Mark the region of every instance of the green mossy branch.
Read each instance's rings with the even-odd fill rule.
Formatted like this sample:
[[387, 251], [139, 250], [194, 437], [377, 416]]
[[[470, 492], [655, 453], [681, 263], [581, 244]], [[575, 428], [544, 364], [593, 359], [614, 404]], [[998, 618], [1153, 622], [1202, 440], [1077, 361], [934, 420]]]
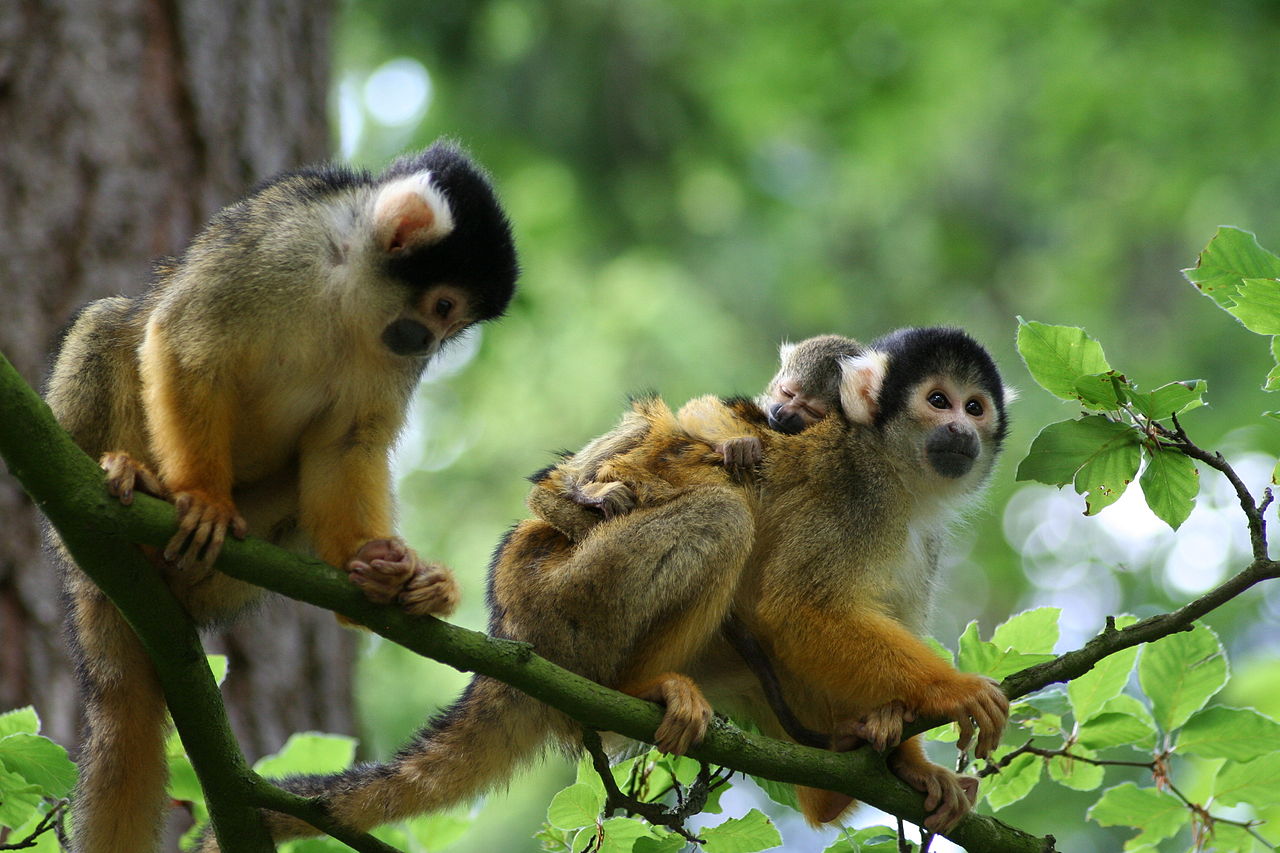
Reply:
[[[68, 544], [82, 567], [110, 596], [138, 632], [157, 667], [177, 727], [207, 795], [219, 840], [235, 838], [235, 851], [269, 850], [254, 808], [269, 806], [309, 820], [360, 851], [392, 849], [366, 836], [355, 837], [327, 825], [311, 803], [264, 784], [247, 766], [233, 736], [194, 627], [156, 572], [129, 544], [165, 545], [176, 525], [171, 505], [140, 494], [128, 508], [106, 495], [101, 472], [56, 423], [47, 407], [0, 354], [0, 456]], [[216, 566], [226, 574], [342, 615], [419, 654], [504, 681], [592, 728], [650, 742], [662, 715], [656, 705], [613, 691], [537, 656], [528, 645], [494, 638], [431, 618], [412, 618], [395, 608], [370, 604], [336, 567], [251, 539], [227, 542]], [[882, 756], [868, 750], [838, 753], [803, 747], [744, 732], [718, 719], [692, 757], [754, 775], [838, 791], [919, 825], [925, 818], [922, 796], [887, 771]], [[1034, 837], [988, 816], [972, 814], [947, 836], [971, 851], [1044, 853], [1055, 849], [1052, 837]]]

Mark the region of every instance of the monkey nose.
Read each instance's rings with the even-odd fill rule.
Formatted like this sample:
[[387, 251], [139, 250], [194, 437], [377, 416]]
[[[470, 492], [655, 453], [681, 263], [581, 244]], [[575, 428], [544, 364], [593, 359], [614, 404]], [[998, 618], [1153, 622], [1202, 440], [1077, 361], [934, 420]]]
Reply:
[[766, 419], [770, 428], [776, 431], [791, 435], [800, 433], [806, 426], [805, 421], [796, 412], [786, 411], [784, 405], [776, 403], [768, 407]]
[[409, 318], [400, 318], [389, 324], [384, 330], [381, 337], [383, 342], [390, 350], [398, 355], [411, 356], [430, 354], [434, 340], [432, 333], [425, 325]]

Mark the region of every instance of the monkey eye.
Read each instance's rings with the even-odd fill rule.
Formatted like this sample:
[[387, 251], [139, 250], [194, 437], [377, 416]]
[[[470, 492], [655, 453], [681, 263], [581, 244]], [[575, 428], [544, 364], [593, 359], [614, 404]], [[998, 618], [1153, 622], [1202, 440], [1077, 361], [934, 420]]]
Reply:
[[943, 410], [950, 408], [950, 403], [946, 395], [941, 392], [935, 390], [928, 395], [927, 400], [930, 405], [937, 409]]
[[978, 417], [982, 416], [984, 409], [980, 401], [976, 399], [972, 399], [966, 403], [965, 410], [968, 414], [974, 417]]
[[796, 392], [791, 388], [785, 385], [779, 385], [779, 391], [788, 401], [796, 396]]
[[452, 299], [444, 298], [439, 298], [435, 304], [434, 309], [436, 314], [442, 318], [447, 318], [453, 309], [455, 304]]

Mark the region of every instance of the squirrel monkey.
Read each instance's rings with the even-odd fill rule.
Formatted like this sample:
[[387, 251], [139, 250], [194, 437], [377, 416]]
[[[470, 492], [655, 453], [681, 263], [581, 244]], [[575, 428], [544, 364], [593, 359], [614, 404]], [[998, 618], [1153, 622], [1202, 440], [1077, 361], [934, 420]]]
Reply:
[[[160, 262], [150, 288], [138, 298], [114, 297], [90, 303], [74, 319], [56, 359], [45, 394], [57, 418], [84, 450], [101, 458], [109, 490], [127, 505], [139, 489], [170, 500], [177, 510], [180, 528], [160, 554], [144, 548], [197, 623], [224, 622], [262, 592], [211, 569], [226, 536], [256, 535], [338, 566], [375, 601], [398, 600], [414, 613], [450, 613], [458, 587], [447, 567], [425, 563], [395, 535], [389, 452], [402, 427], [413, 391], [429, 359], [469, 325], [501, 316], [514, 292], [518, 266], [509, 224], [484, 174], [452, 144], [439, 144], [396, 161], [379, 176], [332, 165], [308, 168], [270, 180], [212, 218], [180, 258]], [[68, 564], [69, 623], [88, 719], [73, 812], [74, 848], [81, 853], [143, 853], [156, 848], [166, 806], [165, 704], [152, 667], [133, 632], [110, 602], [81, 571]]]
[[[530, 510], [577, 542], [598, 522], [630, 511], [637, 503], [637, 494], [623, 482], [601, 478], [601, 468], [609, 459], [637, 446], [647, 430], [643, 419], [633, 411], [627, 414], [617, 429], [530, 478], [534, 485], [526, 501]], [[783, 343], [779, 352], [780, 368], [755, 402], [770, 429], [789, 434], [796, 434], [840, 407], [840, 358], [860, 355], [864, 349], [858, 341], [837, 335], [822, 335], [796, 343]], [[712, 446], [732, 475], [743, 478], [761, 461], [762, 445], [757, 435], [745, 433], [741, 419], [720, 399], [704, 396], [684, 405], [675, 416], [681, 429], [689, 436]], [[646, 488], [644, 497], [649, 503], [663, 498]], [[745, 403], [738, 397], [728, 401], [739, 406]], [[579, 507], [591, 508], [595, 513], [583, 512]]]
[[[902, 720], [923, 714], [957, 721], [963, 749], [977, 736], [976, 753], [986, 756], [997, 743], [1007, 717], [1008, 701], [990, 679], [956, 671], [920, 640], [947, 526], [973, 503], [991, 470], [1007, 428], [1000, 374], [984, 348], [958, 329], [902, 329], [839, 361], [839, 417], [826, 417], [793, 436], [770, 430], [765, 414], [752, 401], [703, 398], [738, 434], [758, 437], [764, 450], [755, 482], [735, 482], [711, 443], [688, 436], [677, 417], [658, 399], [639, 400], [616, 432], [592, 444], [624, 449], [601, 464], [600, 477], [615, 477], [641, 495], [655, 481], [666, 485], [663, 499], [596, 524], [577, 542], [542, 518], [520, 522], [497, 547], [490, 574], [491, 634], [531, 643], [539, 654], [594, 680], [666, 706], [655, 740], [660, 749], [681, 753], [704, 736], [711, 709], [702, 693], [736, 704], [767, 731], [782, 734], [754, 672], [723, 636], [728, 620], [740, 620], [774, 664], [783, 700], [805, 728], [830, 733], [837, 749], [862, 739], [892, 750], [888, 763], [895, 773], [926, 795], [927, 827], [946, 832], [971, 809], [974, 787], [955, 773], [925, 760], [918, 738], [899, 744]], [[572, 720], [499, 681], [476, 675], [460, 698], [385, 764], [364, 765], [337, 775], [286, 780], [287, 788], [321, 798], [337, 819], [360, 829], [461, 802], [504, 780], [552, 739], [574, 750], [580, 729]], [[801, 788], [802, 810], [812, 823], [835, 820], [853, 804], [847, 795]], [[315, 834], [315, 830], [283, 815], [269, 816], [277, 837]], [[200, 850], [218, 849], [209, 835]]]

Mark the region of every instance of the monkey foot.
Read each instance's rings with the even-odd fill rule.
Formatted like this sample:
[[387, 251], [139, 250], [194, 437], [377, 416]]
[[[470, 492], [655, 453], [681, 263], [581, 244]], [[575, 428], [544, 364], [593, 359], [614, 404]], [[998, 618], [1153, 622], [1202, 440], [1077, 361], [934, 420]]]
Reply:
[[702, 741], [705, 736], [713, 711], [695, 682], [685, 676], [668, 672], [641, 689], [625, 691], [632, 695], [664, 706], [664, 716], [655, 734], [655, 746], [663, 753], [682, 755]]
[[581, 486], [574, 486], [570, 496], [577, 504], [600, 511], [606, 520], [629, 512], [635, 507], [636, 497], [633, 491], [622, 482], [610, 481], [608, 482], [590, 482]]
[[103, 454], [99, 461], [99, 465], [106, 473], [106, 486], [109, 493], [120, 500], [122, 504], [127, 506], [132, 504], [135, 490], [163, 499], [170, 499], [171, 495], [158, 476], [144, 464], [125, 452], [108, 452]]
[[184, 570], [195, 569], [205, 572], [210, 570], [220, 551], [228, 531], [237, 538], [244, 538], [247, 533], [247, 522], [240, 516], [231, 500], [194, 489], [174, 492], [173, 501], [177, 512], [179, 527], [164, 549], [164, 559]]
[[942, 714], [956, 722], [959, 728], [958, 749], [965, 751], [974, 737], [975, 725], [978, 731], [974, 752], [977, 758], [986, 758], [998, 744], [1008, 718], [1009, 702], [997, 682], [984, 676], [970, 676], [968, 691], [948, 707], [940, 710]]
[[924, 823], [924, 827], [932, 832], [946, 833], [956, 826], [962, 818], [970, 812], [977, 798], [979, 780], [971, 776], [961, 776], [945, 768], [926, 761], [914, 761], [899, 758], [899, 753], [894, 753], [888, 760], [891, 771], [913, 788], [925, 795], [925, 811], [929, 814]]
[[845, 721], [837, 725], [833, 738], [833, 748], [837, 751], [846, 751], [867, 742], [877, 751], [882, 752], [901, 743], [903, 724], [915, 720], [915, 713], [907, 708], [903, 702], [894, 700], [875, 709], [858, 719]]
[[371, 540], [363, 545], [347, 566], [348, 578], [361, 588], [368, 599], [379, 604], [399, 603], [410, 615], [448, 615], [456, 608], [460, 595], [457, 584], [450, 570], [439, 564], [423, 562], [414, 551], [398, 538]]

